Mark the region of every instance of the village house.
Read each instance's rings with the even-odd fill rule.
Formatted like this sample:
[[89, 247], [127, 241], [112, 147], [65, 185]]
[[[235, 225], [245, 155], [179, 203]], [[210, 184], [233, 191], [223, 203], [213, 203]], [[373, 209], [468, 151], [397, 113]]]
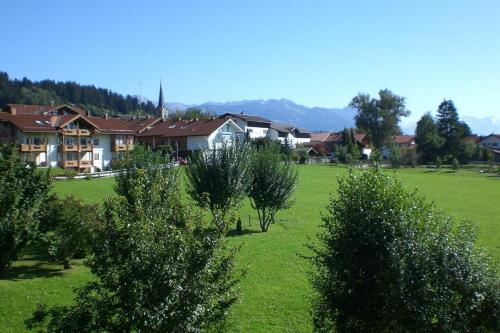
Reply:
[[480, 143], [479, 141], [479, 144], [493, 153], [495, 161], [500, 163], [500, 134], [491, 134], [481, 139]]
[[416, 135], [395, 135], [388, 138], [387, 143], [382, 150], [382, 155], [385, 159], [390, 157], [390, 152], [393, 147], [399, 149], [405, 150], [410, 149], [416, 150]]
[[240, 113], [225, 113], [218, 118], [230, 119], [234, 121], [243, 131], [247, 138], [252, 139], [263, 138], [267, 136], [272, 122], [269, 120], [262, 117], [251, 115], [247, 115], [242, 112]]
[[145, 145], [154, 149], [163, 146], [168, 146], [178, 151], [180, 156], [186, 156], [190, 151], [202, 149], [209, 149], [220, 146], [225, 142], [229, 143], [240, 139], [244, 132], [232, 119], [218, 118], [217, 119], [191, 120], [169, 120], [160, 122], [137, 133], [137, 140]]
[[288, 124], [273, 122], [270, 127], [267, 137], [272, 140], [279, 140], [283, 145], [287, 141], [294, 149], [297, 145], [309, 143], [310, 141], [311, 132], [305, 129], [297, 127], [291, 124]]

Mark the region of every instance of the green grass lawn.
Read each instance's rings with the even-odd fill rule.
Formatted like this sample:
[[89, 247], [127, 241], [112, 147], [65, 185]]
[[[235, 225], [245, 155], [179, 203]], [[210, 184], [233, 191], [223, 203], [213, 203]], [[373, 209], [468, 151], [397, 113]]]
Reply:
[[[321, 222], [320, 214], [324, 211], [331, 194], [335, 194], [337, 187], [337, 176], [346, 174], [347, 168], [327, 165], [300, 166], [300, 183], [293, 208], [279, 214], [277, 224], [271, 226], [268, 233], [260, 233], [257, 218], [247, 201], [240, 211], [245, 232], [242, 236], [228, 237], [231, 245], [244, 244], [239, 255], [239, 267], [248, 271], [240, 285], [241, 299], [233, 308], [228, 323], [228, 332], [311, 332], [310, 304], [311, 290], [307, 279], [310, 266], [298, 255], [307, 253], [305, 244], [315, 241], [315, 235]], [[473, 221], [479, 228], [480, 244], [496, 259], [500, 259], [500, 177], [491, 177], [471, 171], [462, 171], [455, 173], [444, 171], [437, 172], [424, 169], [401, 169], [396, 172], [408, 189], [416, 189], [430, 201], [434, 201], [441, 211], [460, 219], [466, 218]], [[32, 311], [37, 303], [61, 304], [71, 301], [71, 289], [88, 281], [91, 277], [86, 267], [78, 260], [70, 271], [63, 271], [61, 265], [49, 264], [33, 252], [27, 254], [23, 260], [16, 263], [8, 278], [0, 281], [0, 332], [17, 332], [23, 330], [22, 322]], [[77, 197], [92, 203], [101, 203], [106, 196], [112, 194], [114, 179], [109, 178], [93, 180], [75, 180], [56, 182], [53, 190], [62, 195], [73, 194]], [[387, 170], [389, 174], [395, 171]]]

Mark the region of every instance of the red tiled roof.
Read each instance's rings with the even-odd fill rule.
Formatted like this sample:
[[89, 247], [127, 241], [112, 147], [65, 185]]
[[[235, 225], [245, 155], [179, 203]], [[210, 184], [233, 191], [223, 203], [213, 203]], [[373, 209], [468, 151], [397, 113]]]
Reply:
[[46, 115], [32, 114], [24, 114], [12, 115], [9, 113], [4, 112], [0, 112], [0, 120], [4, 121], [8, 121], [21, 130], [25, 132], [54, 132], [57, 130], [53, 125], [53, 116]]
[[415, 140], [416, 136], [414, 135], [396, 135], [392, 137], [393, 141], [397, 144], [410, 144]]
[[206, 136], [211, 134], [220, 127], [230, 120], [221, 118], [214, 119], [189, 121], [184, 120], [176, 121], [167, 121], [159, 123], [152, 128], [139, 134], [139, 136], [152, 136], [173, 137], [196, 136]]
[[147, 128], [152, 126], [162, 120], [158, 117], [154, 117], [156, 118], [135, 119], [131, 119], [126, 121], [127, 126], [135, 132], [139, 133], [147, 129]]
[[132, 134], [135, 132], [127, 126], [126, 121], [124, 121], [119, 118], [107, 118], [109, 119], [98, 117], [92, 117], [82, 116], [81, 118], [87, 121], [97, 129], [100, 133], [109, 134]]
[[40, 105], [32, 104], [34, 105], [26, 104], [7, 104], [7, 109], [10, 113], [14, 109], [17, 114], [44, 114], [62, 108], [67, 108], [73, 111], [78, 114], [84, 115], [86, 111], [76, 106], [63, 104], [57, 105]]
[[310, 140], [312, 142], [321, 142], [326, 141], [331, 134], [332, 133], [329, 132], [325, 133], [311, 133]]

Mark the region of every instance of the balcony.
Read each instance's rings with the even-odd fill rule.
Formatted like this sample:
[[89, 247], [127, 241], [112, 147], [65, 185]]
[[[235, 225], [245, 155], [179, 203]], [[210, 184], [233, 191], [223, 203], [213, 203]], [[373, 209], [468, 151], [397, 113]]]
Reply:
[[77, 152], [78, 150], [78, 145], [76, 144], [64, 144], [59, 146], [61, 152]]
[[37, 144], [21, 144], [19, 148], [20, 148], [20, 152], [24, 152], [22, 153], [29, 152], [46, 152], [47, 148], [47, 145], [43, 144], [35, 145]]
[[90, 160], [80, 160], [79, 165], [79, 167], [88, 167], [93, 165], [92, 161]]
[[115, 152], [120, 152], [133, 150], [133, 144], [117, 144], [115, 143], [112, 148], [113, 148], [112, 151]]
[[78, 135], [83, 136], [90, 136], [91, 134], [90, 130], [86, 129], [79, 129], [78, 131]]
[[92, 151], [93, 149], [93, 145], [91, 144], [86, 144], [84, 145], [80, 145], [80, 150], [78, 151], [85, 152]]
[[68, 168], [69, 167], [74, 168], [78, 167], [78, 160], [67, 160], [63, 162], [62, 163], [64, 168]]
[[76, 129], [65, 129], [67, 128], [63, 129], [63, 131], [62, 131], [64, 135], [76, 135], [74, 136], [78, 135], [78, 130]]

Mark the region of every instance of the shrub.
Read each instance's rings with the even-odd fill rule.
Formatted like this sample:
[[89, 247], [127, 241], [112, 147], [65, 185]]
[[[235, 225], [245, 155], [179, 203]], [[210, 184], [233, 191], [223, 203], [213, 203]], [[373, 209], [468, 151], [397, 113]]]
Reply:
[[200, 213], [181, 205], [177, 171], [172, 168], [160, 168], [153, 164], [137, 168], [135, 162], [130, 160], [131, 169], [118, 175], [117, 196], [106, 199], [101, 219], [102, 225], [97, 229], [92, 248], [93, 254], [87, 263], [95, 277], [92, 282], [76, 290], [73, 305], [48, 307], [41, 305], [26, 322], [26, 327], [53, 332], [198, 332], [222, 322], [236, 298], [233, 270], [235, 262], [235, 251], [226, 248], [223, 234], [213, 228], [207, 228]]
[[376, 168], [356, 174], [352, 172], [345, 178], [339, 180], [338, 196], [331, 199], [327, 214], [323, 218], [323, 232], [319, 234], [320, 247], [310, 247], [314, 252], [312, 261], [316, 269], [311, 280], [316, 296], [313, 303], [313, 321], [317, 331], [356, 332], [493, 332], [499, 330], [500, 310], [500, 300], [499, 281], [496, 270], [488, 268], [488, 259], [474, 246], [475, 234], [469, 223], [455, 225], [451, 219], [436, 212], [435, 208], [414, 193], [407, 193], [397, 179], [388, 177]]
[[459, 169], [459, 165], [460, 165], [458, 160], [457, 158], [453, 158], [452, 161], [452, 169], [453, 171], [457, 171]]
[[436, 170], [439, 170], [440, 169], [442, 164], [442, 160], [441, 157], [438, 156], [436, 159], [435, 166], [436, 164]]
[[71, 196], [61, 199], [54, 195], [48, 201], [45, 213], [41, 220], [42, 222], [40, 229], [43, 235], [42, 238], [48, 249], [49, 254], [63, 263], [65, 269], [70, 268], [70, 260], [78, 255], [83, 256], [88, 253], [91, 246], [92, 236], [98, 217], [98, 207], [95, 205], [89, 205], [83, 204], [78, 200]]
[[250, 171], [251, 159], [251, 147], [247, 144], [232, 144], [224, 143], [221, 147], [197, 152], [192, 155], [187, 166], [187, 176], [189, 181], [188, 188], [188, 192], [192, 199], [201, 207], [208, 208], [212, 214], [214, 224], [221, 230], [225, 230], [227, 227], [225, 219], [230, 210], [237, 206], [246, 195], [251, 179]]
[[11, 263], [17, 259], [20, 252], [29, 240], [34, 238], [38, 232], [40, 216], [50, 188], [50, 182], [49, 169], [45, 172], [38, 172], [34, 163], [27, 163], [21, 160], [15, 146], [11, 145], [5, 146], [0, 146], [0, 276], [5, 274]]
[[292, 205], [290, 199], [296, 187], [297, 181], [297, 172], [294, 164], [290, 160], [282, 161], [278, 150], [273, 147], [266, 147], [255, 153], [251, 167], [251, 182], [249, 194], [253, 208], [257, 210], [259, 218], [261, 230], [265, 233], [268, 229], [270, 224], [275, 222], [275, 216], [278, 210], [289, 208]]

